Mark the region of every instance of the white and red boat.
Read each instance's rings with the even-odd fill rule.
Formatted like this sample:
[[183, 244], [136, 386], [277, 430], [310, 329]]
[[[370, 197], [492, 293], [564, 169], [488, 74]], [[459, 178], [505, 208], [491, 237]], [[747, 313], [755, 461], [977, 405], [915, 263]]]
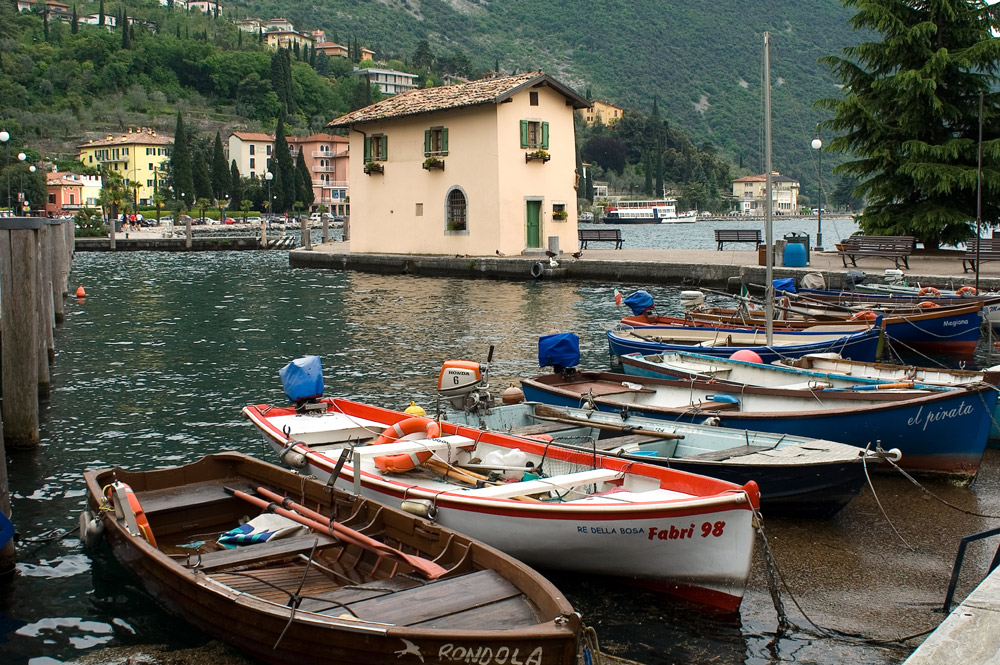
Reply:
[[333, 475], [336, 485], [418, 514], [476, 538], [538, 567], [629, 578], [635, 583], [730, 611], [738, 609], [750, 570], [754, 538], [753, 515], [760, 505], [756, 483], [737, 484], [657, 466], [561, 448], [501, 433], [485, 431], [346, 400], [325, 398], [300, 401], [294, 406], [252, 405], [243, 410], [284, 463], [328, 482]]

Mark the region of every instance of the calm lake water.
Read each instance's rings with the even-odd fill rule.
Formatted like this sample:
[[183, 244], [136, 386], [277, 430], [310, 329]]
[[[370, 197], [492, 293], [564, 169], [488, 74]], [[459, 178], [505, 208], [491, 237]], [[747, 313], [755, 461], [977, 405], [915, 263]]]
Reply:
[[[277, 371], [291, 359], [312, 353], [322, 356], [327, 393], [401, 409], [413, 401], [430, 407], [441, 362], [454, 358], [483, 360], [493, 344], [492, 384], [500, 388], [537, 372], [537, 336], [555, 330], [576, 332], [581, 338], [582, 366], [603, 368], [609, 364], [603, 330], [623, 314], [613, 303], [614, 287], [627, 293], [637, 285], [551, 282], [515, 283], [289, 269], [284, 252], [80, 254], [74, 259], [71, 291], [84, 284], [88, 298], [67, 301], [67, 321], [57, 329], [51, 400], [42, 408], [41, 445], [33, 452], [8, 453], [14, 521], [22, 536], [18, 579], [0, 594], [0, 662], [39, 665], [72, 661], [101, 648], [123, 645], [199, 646], [207, 639], [158, 608], [105, 552], [91, 559], [76, 538], [77, 517], [85, 502], [82, 470], [110, 465], [144, 468], [189, 462], [224, 448], [272, 458], [239, 410], [248, 403], [284, 402]], [[868, 490], [832, 520], [809, 522], [766, 520], [765, 532], [789, 591], [781, 595], [793, 627], [781, 632], [760, 557], [739, 615], [716, 617], [609, 580], [551, 575], [596, 630], [605, 651], [646, 664], [901, 663], [918, 642], [891, 642], [936, 626], [959, 537], [996, 524], [943, 506], [898, 476], [874, 476], [875, 489], [889, 522]], [[932, 486], [933, 491], [966, 510], [1000, 515], [999, 460], [992, 450], [975, 487]], [[959, 589], [960, 598], [982, 578], [996, 543], [972, 549]], [[643, 284], [666, 312], [674, 308], [676, 288]]]

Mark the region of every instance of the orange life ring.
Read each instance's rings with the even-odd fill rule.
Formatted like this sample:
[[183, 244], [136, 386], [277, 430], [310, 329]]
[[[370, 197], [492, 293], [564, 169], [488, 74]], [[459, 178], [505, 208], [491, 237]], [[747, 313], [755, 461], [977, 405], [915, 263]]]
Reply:
[[919, 308], [926, 308], [926, 309], [939, 307], [940, 305], [934, 302], [930, 301], [922, 301], [915, 305]]
[[128, 524], [128, 514], [126, 510], [130, 512], [138, 528], [140, 534], [151, 546], [156, 547], [156, 543], [153, 533], [143, 509], [135, 493], [129, 485], [119, 481], [117, 481], [106, 489], [106, 494], [114, 506], [114, 487], [123, 490], [127, 501], [127, 505], [116, 506], [121, 509], [126, 516], [126, 524]]
[[873, 321], [877, 319], [878, 315], [874, 311], [870, 310], [863, 310], [852, 315], [849, 320], [852, 321]]
[[973, 296], [977, 295], [977, 291], [975, 287], [966, 285], [959, 288], [956, 292], [957, 295], [966, 296]]
[[[375, 441], [375, 445], [397, 441], [408, 435], [425, 432], [427, 438], [434, 438], [440, 436], [440, 426], [435, 420], [425, 417], [410, 417], [388, 427], [383, 431]], [[411, 470], [427, 461], [432, 455], [432, 451], [420, 451], [416, 452], [375, 457], [374, 462], [377, 468], [384, 473], [399, 473]]]
[[918, 292], [918, 297], [922, 297], [928, 295], [932, 295], [936, 297], [941, 295], [939, 290], [933, 286], [921, 288]]

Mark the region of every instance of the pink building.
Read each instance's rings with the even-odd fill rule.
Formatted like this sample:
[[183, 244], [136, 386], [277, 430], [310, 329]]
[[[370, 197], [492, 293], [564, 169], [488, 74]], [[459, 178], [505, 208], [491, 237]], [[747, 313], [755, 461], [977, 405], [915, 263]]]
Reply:
[[349, 180], [348, 176], [349, 146], [349, 138], [341, 136], [321, 133], [302, 138], [296, 137], [288, 137], [288, 143], [294, 162], [298, 157], [298, 152], [302, 152], [312, 180], [314, 197], [313, 210], [322, 204], [330, 213], [337, 216], [349, 215], [348, 208]]
[[74, 213], [84, 206], [83, 191], [83, 182], [80, 176], [70, 173], [46, 172], [47, 199], [45, 205], [46, 216], [53, 217], [66, 214]]

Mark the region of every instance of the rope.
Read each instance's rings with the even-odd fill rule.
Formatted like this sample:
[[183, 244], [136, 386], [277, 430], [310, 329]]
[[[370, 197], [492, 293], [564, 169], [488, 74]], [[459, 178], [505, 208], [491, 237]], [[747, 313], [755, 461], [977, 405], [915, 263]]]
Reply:
[[[901, 542], [912, 552], [915, 550], [902, 536], [889, 518], [880, 501], [878, 495], [875, 490], [868, 471], [867, 462], [869, 454], [870, 442], [865, 449], [865, 453], [862, 457], [862, 462], [866, 480], [876, 502], [883, 516]], [[882, 450], [877, 441], [876, 445], [879, 452]], [[883, 460], [891, 461], [886, 456], [882, 456]]]

